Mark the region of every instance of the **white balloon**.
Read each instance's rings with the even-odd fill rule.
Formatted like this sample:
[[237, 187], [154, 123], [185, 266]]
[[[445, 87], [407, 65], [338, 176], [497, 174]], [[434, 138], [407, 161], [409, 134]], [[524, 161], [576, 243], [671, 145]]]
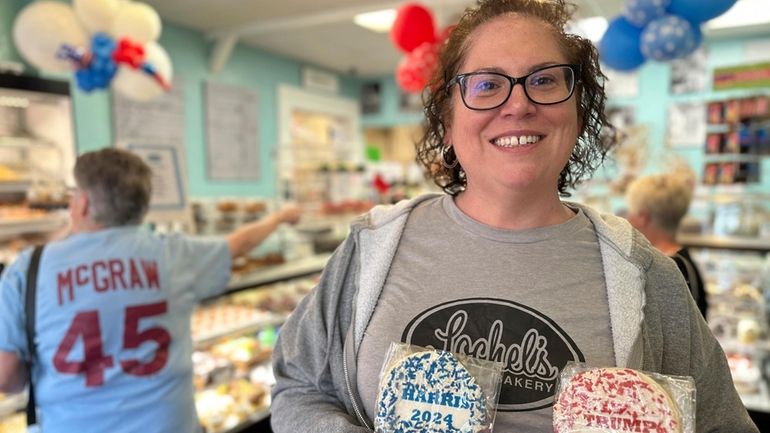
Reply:
[[147, 4], [127, 1], [123, 3], [113, 21], [110, 33], [117, 39], [125, 37], [136, 43], [143, 44], [157, 40], [161, 32], [161, 21], [159, 16], [155, 10]]
[[[165, 89], [150, 75], [140, 70], [136, 70], [126, 65], [121, 65], [118, 72], [112, 82], [112, 88], [130, 99], [141, 101], [147, 101], [160, 96], [165, 93]], [[173, 73], [172, 64], [167, 53], [160, 45], [155, 42], [150, 42], [144, 46], [145, 52], [145, 61], [151, 64], [165, 80], [170, 85]]]
[[103, 32], [109, 32], [122, 0], [73, 0], [73, 6], [76, 14], [82, 24], [90, 33]]
[[63, 43], [75, 47], [86, 48], [90, 45], [88, 36], [80, 24], [72, 8], [67, 4], [56, 2], [44, 1], [32, 3], [22, 9], [15, 19], [13, 30], [13, 39], [18, 50], [24, 59], [35, 67], [49, 71], [57, 72], [72, 71], [74, 68], [71, 61], [57, 58], [57, 53]]

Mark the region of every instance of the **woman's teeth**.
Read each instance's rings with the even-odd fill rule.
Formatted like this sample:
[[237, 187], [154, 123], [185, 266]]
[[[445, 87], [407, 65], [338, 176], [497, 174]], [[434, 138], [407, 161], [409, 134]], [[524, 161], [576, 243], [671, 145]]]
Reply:
[[535, 143], [540, 140], [540, 136], [531, 135], [529, 136], [521, 136], [503, 137], [493, 140], [492, 143], [497, 146], [502, 147], [512, 147]]

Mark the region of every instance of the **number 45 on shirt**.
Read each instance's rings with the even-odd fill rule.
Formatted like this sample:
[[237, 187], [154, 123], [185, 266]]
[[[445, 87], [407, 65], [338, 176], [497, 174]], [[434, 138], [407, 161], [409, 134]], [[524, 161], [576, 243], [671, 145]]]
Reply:
[[[114, 366], [113, 356], [104, 353], [98, 310], [81, 311], [74, 317], [54, 355], [53, 364], [58, 372], [66, 374], [86, 374], [86, 387], [96, 387], [104, 384], [104, 370]], [[135, 349], [145, 342], [153, 341], [158, 345], [151, 361], [144, 363], [137, 359], [120, 360], [120, 367], [127, 374], [137, 376], [146, 376], [156, 373], [164, 367], [168, 359], [168, 350], [171, 340], [169, 332], [161, 327], [151, 327], [139, 332], [139, 323], [141, 319], [165, 314], [167, 310], [167, 301], [127, 307], [125, 311], [125, 322], [123, 340], [123, 349]], [[79, 337], [82, 337], [84, 353], [82, 361], [68, 361], [67, 358]]]

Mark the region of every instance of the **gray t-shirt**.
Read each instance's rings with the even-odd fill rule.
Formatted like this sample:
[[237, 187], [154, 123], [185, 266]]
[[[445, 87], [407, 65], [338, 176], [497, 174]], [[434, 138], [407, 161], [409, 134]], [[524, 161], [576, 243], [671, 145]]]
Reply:
[[597, 366], [615, 366], [606, 290], [598, 242], [591, 221], [580, 211], [566, 223], [548, 227], [517, 231], [498, 229], [483, 224], [462, 213], [449, 195], [423, 203], [411, 213], [380, 297], [361, 344], [358, 360], [357, 384], [367, 415], [373, 419], [381, 366], [392, 341], [447, 350], [503, 362], [505, 367], [494, 431], [552, 432], [551, 410], [558, 374], [568, 361], [578, 361]]

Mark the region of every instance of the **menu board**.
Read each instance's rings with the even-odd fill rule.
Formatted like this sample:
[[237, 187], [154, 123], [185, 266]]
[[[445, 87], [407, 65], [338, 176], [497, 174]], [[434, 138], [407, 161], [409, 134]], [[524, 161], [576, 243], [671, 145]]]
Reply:
[[206, 112], [207, 173], [210, 180], [253, 181], [260, 179], [260, 152], [258, 122], [258, 94], [250, 89], [206, 81], [204, 93]]
[[183, 80], [175, 75], [171, 90], [160, 97], [147, 101], [136, 101], [125, 97], [116, 92], [112, 93], [115, 143], [154, 143], [173, 146], [180, 160], [184, 162], [184, 137], [185, 133], [184, 114]]

